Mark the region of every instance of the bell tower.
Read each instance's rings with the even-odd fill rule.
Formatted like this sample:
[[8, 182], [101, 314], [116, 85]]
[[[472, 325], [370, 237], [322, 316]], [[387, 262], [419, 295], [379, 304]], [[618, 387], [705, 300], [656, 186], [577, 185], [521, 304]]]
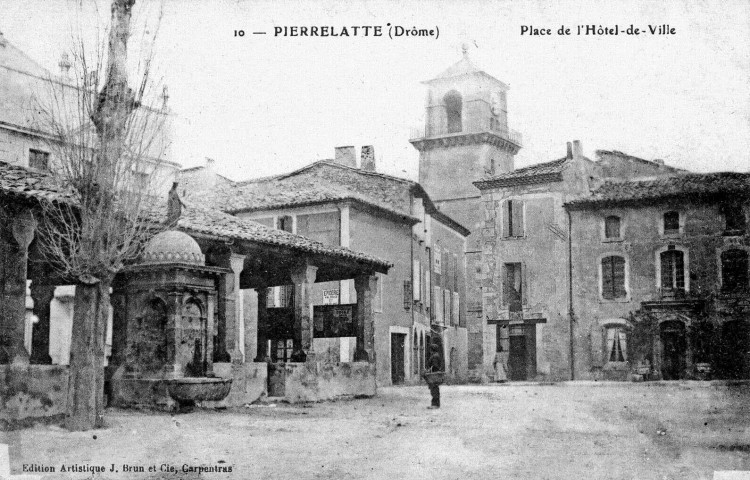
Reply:
[[412, 132], [410, 142], [419, 152], [419, 181], [439, 209], [472, 232], [467, 240], [466, 263], [466, 289], [467, 325], [469, 329], [469, 369], [482, 366], [482, 326], [481, 255], [481, 234], [484, 217], [480, 191], [473, 185], [474, 181], [514, 170], [514, 157], [521, 148], [522, 142], [520, 134], [508, 128], [507, 107], [507, 85], [478, 68], [469, 60], [468, 47], [464, 45], [462, 59], [431, 80], [423, 82], [427, 87], [424, 129]]
[[[410, 142], [420, 152], [419, 171], [419, 181], [436, 203], [450, 215], [453, 209], [446, 204], [464, 199], [479, 198], [479, 191], [471, 183], [481, 178], [513, 170], [514, 155], [521, 149], [521, 135], [508, 128], [507, 107], [507, 85], [476, 67], [469, 59], [467, 46], [464, 45], [462, 59], [433, 79], [423, 82], [427, 87], [424, 130], [412, 132]], [[474, 224], [464, 224], [474, 232]], [[461, 221], [461, 214], [453, 216], [456, 220]]]

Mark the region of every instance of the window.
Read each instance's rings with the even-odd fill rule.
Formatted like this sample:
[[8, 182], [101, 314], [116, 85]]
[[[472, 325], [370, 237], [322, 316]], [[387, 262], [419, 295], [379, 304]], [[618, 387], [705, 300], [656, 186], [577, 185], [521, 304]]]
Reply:
[[625, 278], [625, 259], [620, 256], [609, 256], [601, 259], [602, 291], [602, 298], [609, 300], [622, 299], [626, 297]]
[[280, 216], [278, 219], [278, 230], [280, 230], [288, 232], [293, 233], [293, 218], [290, 216]]
[[444, 313], [443, 306], [443, 296], [441, 287], [435, 285], [433, 299], [434, 303], [434, 315], [435, 323], [442, 324], [444, 320], [443, 313]]
[[607, 327], [606, 350], [606, 360], [609, 362], [627, 362], [627, 336], [625, 330], [621, 327]]
[[421, 273], [422, 269], [420, 260], [414, 260], [413, 263], [412, 281], [413, 283], [413, 301], [417, 302], [421, 300], [421, 279], [422, 275]]
[[413, 367], [413, 374], [417, 376], [421, 370], [419, 350], [419, 334], [415, 328], [413, 335], [413, 350], [412, 354], [413, 362], [412, 361]]
[[663, 214], [663, 232], [665, 235], [678, 234], [680, 231], [680, 219], [679, 212], [675, 211], [670, 211]]
[[612, 240], [621, 238], [621, 222], [620, 217], [616, 216], [607, 216], [605, 219], [605, 239]]
[[460, 299], [458, 292], [452, 292], [452, 316], [454, 325], [463, 326], [460, 320], [460, 303], [459, 305]]
[[450, 325], [454, 325], [454, 320], [452, 315], [451, 304], [451, 292], [447, 289], [443, 289], [443, 310], [445, 319], [445, 323]]
[[667, 290], [685, 290], [685, 264], [683, 251], [676, 250], [674, 246], [669, 246], [667, 251], [660, 253], [661, 275], [661, 288]]
[[727, 292], [745, 291], [748, 287], [748, 251], [737, 249], [730, 249], [721, 253], [722, 285], [722, 291]]
[[509, 306], [509, 311], [514, 312], [522, 311], [523, 296], [522, 263], [506, 263], [504, 266], [505, 273], [504, 278], [504, 286], [503, 290], [505, 303]]
[[287, 286], [279, 286], [273, 287], [267, 290], [267, 299], [266, 304], [267, 308], [288, 308], [293, 305], [294, 287], [292, 284]]
[[281, 340], [276, 340], [275, 348], [273, 351], [273, 356], [272, 360], [275, 362], [290, 362], [293, 350], [293, 339], [285, 339]]
[[725, 221], [725, 233], [740, 233], [745, 231], [746, 227], [746, 217], [742, 204], [731, 204], [722, 206], [722, 211]]
[[503, 210], [502, 214], [503, 218], [503, 236], [507, 238], [510, 237], [520, 237], [524, 236], [524, 228], [523, 201], [517, 200], [506, 200], [503, 204]]
[[462, 132], [462, 100], [461, 95], [456, 91], [454, 90], [447, 93], [444, 97], [444, 101], [446, 110], [447, 126], [447, 132], [450, 133]]
[[39, 150], [29, 149], [29, 167], [40, 170], [48, 170], [49, 166], [49, 158], [50, 154]]

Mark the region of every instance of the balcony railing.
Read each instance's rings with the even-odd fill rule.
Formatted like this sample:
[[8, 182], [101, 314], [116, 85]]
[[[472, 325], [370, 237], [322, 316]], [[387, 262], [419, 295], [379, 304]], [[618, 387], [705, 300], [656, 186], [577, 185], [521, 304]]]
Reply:
[[522, 136], [520, 132], [507, 128], [493, 122], [487, 121], [479, 124], [465, 125], [461, 131], [455, 132], [449, 132], [447, 127], [415, 127], [411, 129], [409, 138], [412, 140], [432, 138], [442, 136], [481, 133], [490, 132], [518, 146], [522, 146]]

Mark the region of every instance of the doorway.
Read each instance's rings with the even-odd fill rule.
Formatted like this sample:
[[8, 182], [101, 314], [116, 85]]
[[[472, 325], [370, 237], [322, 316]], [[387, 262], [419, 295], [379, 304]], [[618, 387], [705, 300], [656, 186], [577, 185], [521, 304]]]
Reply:
[[396, 385], [404, 383], [405, 377], [405, 356], [406, 334], [398, 333], [391, 333], [391, 376], [392, 384]]
[[511, 325], [509, 335], [509, 356], [508, 363], [510, 380], [520, 381], [532, 378], [536, 375], [536, 332], [535, 325], [525, 325]]
[[685, 370], [686, 344], [685, 331], [685, 327], [682, 322], [674, 321], [669, 321], [661, 324], [660, 329], [660, 333], [663, 351], [662, 360], [662, 376], [664, 380], [678, 380], [683, 378]]
[[722, 378], [729, 379], [740, 379], [747, 378], [747, 353], [750, 349], [749, 334], [747, 323], [741, 320], [735, 320], [724, 323], [722, 328], [721, 345], [719, 352], [721, 370], [720, 374]]

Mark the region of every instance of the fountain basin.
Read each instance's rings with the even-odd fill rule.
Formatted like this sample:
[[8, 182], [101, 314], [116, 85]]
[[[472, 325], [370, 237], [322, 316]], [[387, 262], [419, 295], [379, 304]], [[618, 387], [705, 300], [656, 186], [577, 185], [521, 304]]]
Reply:
[[227, 397], [230, 391], [233, 379], [231, 378], [205, 377], [184, 377], [186, 378], [171, 379], [166, 381], [167, 385], [167, 390], [171, 398], [178, 402], [179, 406], [189, 406], [201, 401], [220, 401]]

